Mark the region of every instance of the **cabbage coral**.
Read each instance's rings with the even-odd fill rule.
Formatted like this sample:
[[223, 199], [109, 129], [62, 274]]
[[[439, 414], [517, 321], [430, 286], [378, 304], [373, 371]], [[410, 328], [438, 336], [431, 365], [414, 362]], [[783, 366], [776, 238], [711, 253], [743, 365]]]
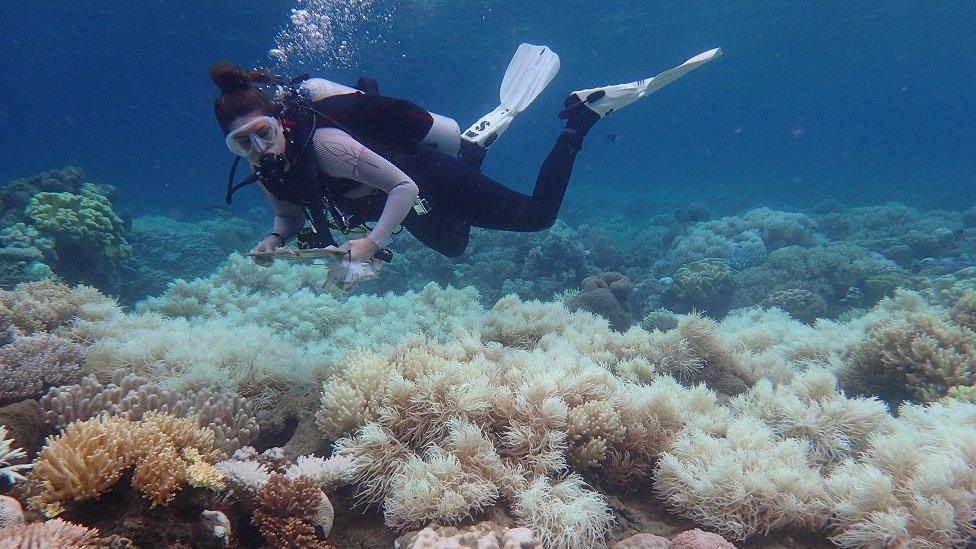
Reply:
[[110, 265], [116, 265], [128, 256], [132, 249], [124, 235], [124, 224], [121, 218], [115, 213], [107, 196], [98, 186], [85, 183], [77, 194], [69, 192], [56, 193], [44, 192], [36, 194], [27, 205], [25, 211], [37, 228], [54, 239], [59, 246], [71, 245], [94, 254], [90, 258], [104, 257]]

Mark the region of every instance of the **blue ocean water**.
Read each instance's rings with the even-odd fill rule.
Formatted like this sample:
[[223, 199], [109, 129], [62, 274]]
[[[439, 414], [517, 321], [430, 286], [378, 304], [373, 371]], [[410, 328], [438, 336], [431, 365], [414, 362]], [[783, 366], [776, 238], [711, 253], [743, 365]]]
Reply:
[[[528, 190], [560, 124], [555, 115], [569, 90], [647, 77], [712, 47], [722, 46], [726, 56], [644, 101], [611, 116], [594, 130], [577, 164], [573, 188], [613, 188], [661, 201], [662, 207], [703, 200], [721, 212], [758, 204], [805, 208], [826, 197], [857, 205], [897, 200], [922, 207], [969, 207], [976, 197], [976, 36], [972, 31], [976, 3], [968, 1], [810, 2], [761, 1], [757, 2], [518, 1], [462, 2], [408, 0], [376, 3], [374, 12], [393, 16], [361, 25], [360, 30], [383, 38], [352, 53], [350, 66], [325, 70], [320, 64], [303, 67], [320, 76], [351, 83], [362, 74], [376, 77], [384, 94], [406, 98], [467, 124], [496, 105], [498, 84], [511, 53], [521, 41], [548, 45], [562, 56], [562, 70], [554, 82], [490, 153], [485, 172], [514, 187]], [[225, 58], [246, 66], [269, 66], [275, 34], [287, 24], [292, 0], [256, 2], [105, 1], [5, 3], [6, 23], [0, 46], [5, 81], [0, 91], [0, 121], [5, 129], [2, 178], [8, 180], [67, 165], [81, 165], [92, 180], [118, 186], [121, 203], [139, 213], [157, 212], [193, 219], [204, 206], [219, 204], [230, 158], [211, 115], [216, 89], [207, 77], [210, 63]], [[238, 207], [258, 203], [256, 191]]]

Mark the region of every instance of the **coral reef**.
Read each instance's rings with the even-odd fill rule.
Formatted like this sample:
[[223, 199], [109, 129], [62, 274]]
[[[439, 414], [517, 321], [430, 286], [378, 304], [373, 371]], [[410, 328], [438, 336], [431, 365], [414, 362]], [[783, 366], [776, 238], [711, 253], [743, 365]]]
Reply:
[[313, 481], [302, 478], [291, 480], [279, 474], [273, 474], [257, 495], [257, 507], [254, 512], [253, 521], [270, 547], [304, 549], [327, 548], [328, 544], [318, 538], [315, 531], [315, 521], [324, 495]]
[[712, 259], [703, 259], [684, 264], [675, 272], [672, 283], [664, 292], [662, 298], [669, 309], [678, 312], [703, 311], [716, 317], [721, 317], [730, 310], [735, 282], [729, 267], [724, 261]]
[[104, 415], [91, 419], [68, 424], [62, 433], [48, 438], [35, 463], [29, 479], [37, 488], [37, 494], [31, 497], [31, 506], [49, 516], [59, 515], [67, 502], [95, 499], [112, 487], [130, 467], [135, 467], [132, 477], [132, 486], [141, 492], [154, 506], [168, 504], [186, 481], [188, 462], [181, 452], [192, 447], [202, 459], [212, 463], [221, 455], [213, 448], [214, 434], [209, 429], [196, 427], [195, 421], [152, 411], [147, 413], [138, 421], [131, 421], [124, 418]]
[[17, 480], [27, 480], [19, 471], [32, 468], [30, 464], [17, 464], [12, 462], [26, 458], [27, 454], [20, 448], [13, 447], [13, 441], [7, 438], [7, 429], [5, 425], [0, 425], [0, 479], [12, 484]]
[[581, 291], [566, 302], [570, 309], [583, 309], [608, 319], [612, 328], [620, 331], [626, 331], [630, 326], [632, 321], [630, 311], [629, 299], [634, 290], [630, 280], [625, 276], [616, 272], [608, 272], [583, 279]]
[[142, 377], [119, 370], [113, 374], [112, 381], [106, 385], [100, 384], [94, 376], [85, 376], [79, 384], [51, 388], [40, 400], [49, 425], [59, 429], [75, 421], [90, 419], [105, 412], [133, 421], [139, 421], [149, 411], [163, 411], [176, 417], [193, 418], [199, 427], [206, 427], [214, 432], [216, 447], [229, 454], [256, 438], [261, 428], [251, 403], [238, 395], [207, 386], [201, 386], [180, 391], [164, 390]]
[[[469, 252], [452, 260], [435, 255], [404, 234], [397, 241], [397, 259], [379, 280], [347, 295], [326, 284], [323, 266], [279, 263], [264, 269], [238, 253], [254, 243], [254, 224], [232, 215], [189, 224], [158, 217], [139, 218], [133, 226], [112, 206], [111, 189], [82, 184], [80, 174], [46, 174], [2, 191], [1, 257], [0, 296], [0, 403], [19, 401], [1, 409], [0, 476], [14, 487], [0, 502], [0, 536], [34, 540], [79, 527], [79, 546], [273, 546], [280, 547], [381, 546], [399, 535], [402, 546], [677, 547], [730, 547], [728, 540], [786, 546], [919, 547], [963, 546], [975, 536], [976, 378], [976, 244], [971, 212], [921, 212], [903, 205], [849, 208], [833, 201], [806, 213], [763, 208], [712, 215], [702, 204], [664, 214], [678, 204], [612, 206], [606, 197], [592, 196], [606, 211], [570, 207], [554, 228], [533, 235], [474, 230]], [[89, 231], [91, 263], [106, 274], [97, 280], [75, 266], [82, 232]], [[90, 286], [68, 287], [50, 277], [118, 290], [127, 304], [149, 293], [160, 294], [125, 309]], [[71, 520], [33, 524], [38, 512]]]
[[82, 376], [82, 347], [63, 338], [46, 333], [36, 335], [17, 337], [13, 342], [0, 348], [0, 405], [40, 395], [44, 388], [75, 382]]

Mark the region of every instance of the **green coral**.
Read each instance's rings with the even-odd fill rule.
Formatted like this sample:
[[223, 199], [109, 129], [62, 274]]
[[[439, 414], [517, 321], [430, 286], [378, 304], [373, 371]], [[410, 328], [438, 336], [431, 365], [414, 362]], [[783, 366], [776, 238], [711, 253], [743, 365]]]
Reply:
[[27, 205], [26, 212], [39, 230], [53, 237], [59, 247], [64, 245], [73, 246], [85, 251], [96, 251], [113, 264], [117, 264], [128, 256], [132, 250], [124, 235], [124, 222], [115, 212], [110, 201], [97, 185], [84, 184], [78, 194], [67, 192], [56, 193], [44, 192], [36, 194]]
[[778, 307], [804, 323], [813, 324], [818, 318], [827, 316], [827, 304], [823, 298], [816, 293], [803, 289], [792, 288], [772, 292], [760, 303], [764, 307]]
[[664, 292], [663, 297], [668, 308], [676, 312], [704, 311], [716, 317], [721, 317], [730, 310], [735, 282], [730, 268], [724, 261], [716, 259], [704, 259], [688, 263], [678, 269], [673, 278], [673, 284]]

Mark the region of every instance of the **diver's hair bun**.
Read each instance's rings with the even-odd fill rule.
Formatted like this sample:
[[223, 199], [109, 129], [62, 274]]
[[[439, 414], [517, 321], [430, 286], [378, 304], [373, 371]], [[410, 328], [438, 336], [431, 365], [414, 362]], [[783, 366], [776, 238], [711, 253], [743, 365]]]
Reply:
[[222, 61], [214, 64], [211, 68], [210, 75], [212, 80], [220, 89], [222, 93], [227, 94], [237, 93], [252, 87], [254, 83], [258, 82], [265, 83], [277, 83], [277, 77], [265, 71], [259, 70], [246, 71], [226, 61]]

